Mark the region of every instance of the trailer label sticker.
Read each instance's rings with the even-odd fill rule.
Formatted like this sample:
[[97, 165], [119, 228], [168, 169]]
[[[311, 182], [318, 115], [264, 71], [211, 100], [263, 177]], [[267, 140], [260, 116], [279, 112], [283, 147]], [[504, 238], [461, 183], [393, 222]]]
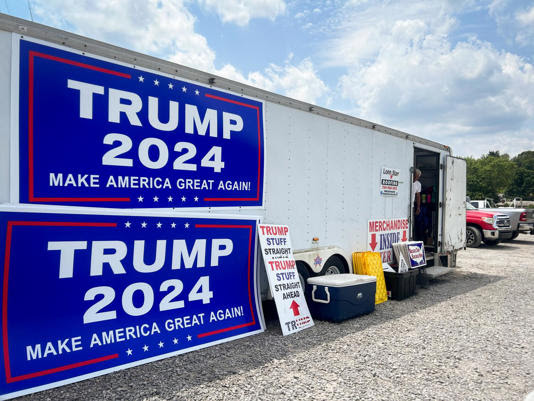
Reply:
[[270, 287], [277, 309], [283, 335], [292, 334], [315, 325], [309, 311], [293, 255], [288, 226], [259, 224], [258, 231], [262, 253]]
[[399, 242], [403, 242], [408, 240], [409, 232], [408, 218], [398, 218], [396, 219], [386, 219], [372, 220], [368, 221], [368, 249], [374, 252], [381, 252], [382, 263], [389, 263], [393, 261], [393, 249], [392, 244]]
[[37, 203], [124, 208], [169, 208], [263, 206], [264, 137], [263, 132], [263, 103], [164, 75], [155, 71], [143, 70], [20, 39], [18, 143], [20, 203]]
[[394, 195], [392, 196], [398, 195], [398, 191], [400, 171], [399, 169], [384, 167], [382, 167], [381, 171], [380, 194], [383, 195]]
[[2, 315], [3, 360], [0, 364], [0, 394], [14, 396], [102, 374], [179, 354], [263, 331], [263, 320], [256, 291], [256, 219], [214, 219], [131, 216], [114, 214], [98, 215], [34, 213], [0, 211], [0, 240], [3, 265]]

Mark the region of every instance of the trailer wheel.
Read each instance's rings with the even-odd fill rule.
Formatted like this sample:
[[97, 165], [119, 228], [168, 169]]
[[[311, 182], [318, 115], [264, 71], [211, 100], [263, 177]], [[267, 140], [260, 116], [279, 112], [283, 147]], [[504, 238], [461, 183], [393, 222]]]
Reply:
[[487, 239], [489, 240], [484, 240], [484, 243], [489, 246], [494, 246], [499, 244], [500, 242], [500, 240], [491, 240]]
[[336, 255], [333, 255], [326, 261], [321, 271], [320, 275], [340, 274], [344, 273], [348, 273], [347, 269], [345, 265], [340, 257]]
[[471, 226], [468, 226], [466, 230], [466, 246], [469, 247], [473, 247], [475, 248], [480, 246], [482, 239], [482, 235], [479, 229], [475, 227]]
[[299, 279], [301, 284], [302, 290], [305, 291], [306, 290], [307, 280], [311, 275], [310, 271], [307, 266], [305, 262], [300, 261], [296, 261], [297, 270], [299, 275]]

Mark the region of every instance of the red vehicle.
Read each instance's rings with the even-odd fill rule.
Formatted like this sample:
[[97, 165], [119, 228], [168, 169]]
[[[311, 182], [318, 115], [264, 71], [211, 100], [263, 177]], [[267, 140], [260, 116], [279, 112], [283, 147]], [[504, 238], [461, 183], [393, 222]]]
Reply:
[[508, 215], [499, 214], [478, 209], [467, 203], [466, 206], [466, 247], [479, 247], [482, 241], [487, 245], [497, 245], [501, 240], [511, 238], [513, 234], [510, 223], [510, 219]]

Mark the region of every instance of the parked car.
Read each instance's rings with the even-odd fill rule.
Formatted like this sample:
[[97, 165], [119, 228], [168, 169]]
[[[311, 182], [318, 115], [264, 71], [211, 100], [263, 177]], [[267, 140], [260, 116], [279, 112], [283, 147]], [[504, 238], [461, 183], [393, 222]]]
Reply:
[[469, 203], [466, 203], [466, 247], [479, 247], [482, 241], [487, 245], [491, 246], [497, 244], [502, 240], [512, 238], [513, 232], [511, 228], [510, 219], [509, 215], [485, 211], [476, 208]]
[[[472, 200], [468, 199], [468, 202], [474, 207], [484, 211], [508, 215], [510, 217], [511, 229], [513, 233], [511, 239], [515, 239], [520, 233], [527, 233], [534, 234], [534, 209], [529, 209], [513, 207], [496, 207], [492, 199], [487, 198], [484, 200]], [[520, 205], [521, 203], [514, 202], [514, 204]]]

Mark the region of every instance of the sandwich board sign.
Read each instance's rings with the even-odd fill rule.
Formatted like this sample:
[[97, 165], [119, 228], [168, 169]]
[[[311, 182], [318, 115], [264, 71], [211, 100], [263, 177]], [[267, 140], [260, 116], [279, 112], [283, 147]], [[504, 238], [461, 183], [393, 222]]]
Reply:
[[293, 255], [288, 226], [282, 225], [258, 224], [258, 231], [262, 253], [270, 287], [277, 309], [283, 335], [293, 334], [314, 325], [305, 297]]

